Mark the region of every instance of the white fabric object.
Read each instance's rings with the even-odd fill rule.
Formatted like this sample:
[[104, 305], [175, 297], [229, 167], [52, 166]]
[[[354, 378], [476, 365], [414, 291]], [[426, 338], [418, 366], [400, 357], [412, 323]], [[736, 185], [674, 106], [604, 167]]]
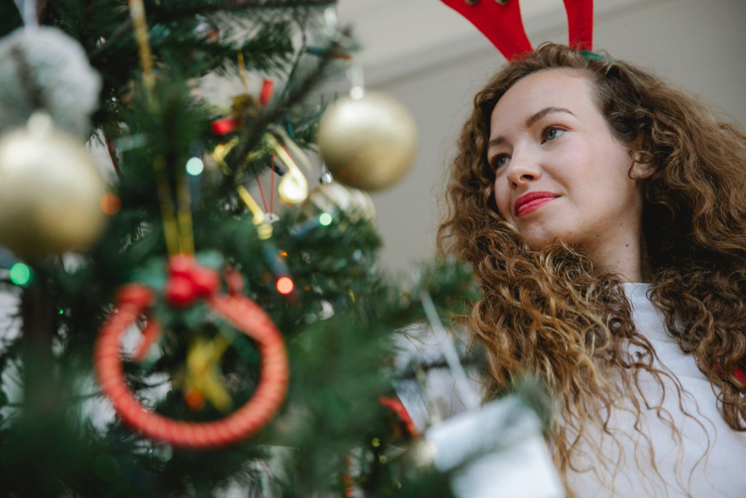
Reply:
[[[650, 341], [662, 365], [668, 368], [680, 382], [685, 392], [681, 400], [687, 412], [701, 422], [702, 426], [682, 413], [674, 385], [670, 380], [664, 379], [666, 391], [663, 407], [670, 413], [673, 423], [682, 431], [683, 445], [678, 445], [672, 437], [670, 428], [651, 410], [643, 409], [642, 432], [652, 440], [656, 464], [661, 476], [656, 476], [651, 468], [647, 444], [642, 438], [637, 450], [640, 466], [636, 465], [633, 439], [637, 433], [633, 430], [634, 416], [618, 409], [613, 412], [611, 429], [623, 436], [624, 460], [613, 482], [613, 490], [604, 485], [609, 476], [598, 476], [592, 471], [580, 473], [568, 472], [568, 483], [582, 497], [641, 497], [645, 496], [742, 498], [746, 496], [746, 433], [733, 431], [723, 420], [716, 406], [716, 396], [710, 383], [698, 369], [692, 356], [683, 353], [675, 340], [667, 333], [663, 314], [656, 309], [647, 297], [648, 283], [628, 283], [623, 286], [633, 308], [633, 318], [638, 331]], [[642, 392], [652, 404], [657, 404], [660, 397], [659, 387], [650, 375], [643, 373]], [[604, 449], [618, 457], [618, 448], [611, 444], [604, 444]], [[700, 462], [707, 445], [707, 435], [711, 439], [709, 456]], [[589, 456], [584, 466], [593, 467], [593, 458]], [[676, 464], [678, 457], [682, 458], [677, 473]]]
[[29, 99], [29, 89], [21, 76], [24, 71], [19, 65], [18, 57], [22, 57], [24, 67], [29, 71], [34, 86], [38, 87], [42, 107], [52, 118], [56, 127], [81, 139], [87, 139], [90, 133], [90, 115], [96, 110], [103, 79], [90, 65], [85, 51], [78, 41], [57, 28], [42, 26], [31, 30], [21, 27], [0, 40], [0, 133], [23, 125], [36, 109]]
[[464, 412], [436, 426], [429, 428], [425, 434], [427, 440], [434, 448], [435, 467], [441, 471], [450, 471], [461, 466], [451, 478], [451, 486], [455, 495], [461, 498], [563, 498], [564, 489], [555, 469], [541, 432], [540, 422], [532, 410], [523, 405], [518, 398], [510, 397], [490, 402], [477, 411]]
[[546, 445], [542, 437], [538, 434], [506, 451], [495, 452], [473, 462], [464, 468], [454, 473], [451, 479], [451, 488], [455, 496], [462, 498], [561, 498], [565, 496], [565, 491], [554, 467]]
[[[450, 471], [468, 462], [452, 474], [451, 481], [452, 492], [459, 498], [560, 498], [564, 496], [564, 490], [540, 430], [540, 424], [535, 414], [519, 402], [517, 398], [504, 398], [486, 404], [478, 411], [468, 413], [448, 367], [428, 368], [424, 394], [414, 379], [397, 384], [397, 393], [419, 431], [425, 433], [425, 437], [434, 449], [435, 467], [441, 471]], [[430, 364], [443, 362], [442, 346], [429, 329], [413, 329], [407, 330], [400, 345], [405, 350], [397, 359], [397, 367], [403, 369], [412, 362]], [[479, 392], [479, 382], [473, 378], [470, 383], [475, 392]], [[442, 423], [427, 428], [432, 421], [433, 415]]]

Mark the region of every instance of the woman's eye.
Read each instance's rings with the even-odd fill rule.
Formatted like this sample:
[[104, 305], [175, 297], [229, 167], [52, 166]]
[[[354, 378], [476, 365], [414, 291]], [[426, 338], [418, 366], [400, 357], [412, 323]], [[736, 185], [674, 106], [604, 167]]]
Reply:
[[504, 154], [500, 154], [493, 157], [491, 161], [491, 165], [494, 172], [495, 171], [500, 168], [506, 164], [509, 158], [505, 155]]
[[550, 127], [548, 127], [544, 132], [543, 134], [546, 140], [549, 141], [553, 140], [562, 134], [565, 131], [558, 128]]

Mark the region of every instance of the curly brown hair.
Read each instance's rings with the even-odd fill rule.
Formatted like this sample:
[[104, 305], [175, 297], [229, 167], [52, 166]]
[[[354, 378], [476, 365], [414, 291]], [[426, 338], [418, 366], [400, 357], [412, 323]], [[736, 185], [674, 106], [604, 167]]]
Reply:
[[[653, 165], [654, 173], [645, 179], [642, 224], [650, 300], [665, 316], [666, 327], [684, 352], [693, 355], [699, 368], [715, 387], [723, 419], [733, 430], [746, 431], [746, 388], [735, 378], [735, 367], [746, 369], [746, 135], [700, 101], [627, 62], [601, 57], [588, 57], [566, 46], [545, 42], [536, 51], [503, 67], [475, 97], [473, 112], [462, 129], [447, 188], [447, 213], [438, 230], [437, 245], [440, 255], [452, 255], [472, 264], [484, 296], [464, 319], [475, 339], [486, 347], [490, 360], [485, 382], [487, 398], [508, 386], [520, 373], [533, 372], [543, 379], [554, 393], [559, 408], [550, 434], [554, 459], [564, 479], [569, 468], [578, 470], [576, 454], [585, 443], [594, 448], [598, 466], [617, 466], [590, 436], [594, 426], [606, 432], [612, 408], [621, 408], [620, 399], [626, 399], [639, 425], [641, 410], [638, 379], [641, 372], [651, 373], [662, 388], [664, 376], [674, 381], [681, 405], [681, 384], [667, 371], [654, 367], [655, 350], [635, 328], [620, 276], [594, 271], [594, 262], [580, 250], [559, 242], [540, 250], [531, 250], [498, 211], [494, 195], [495, 175], [486, 160], [491, 114], [499, 99], [518, 81], [535, 72], [559, 68], [580, 71], [593, 83], [595, 103], [617, 139], [628, 146], [632, 159]], [[662, 411], [662, 399], [654, 408], [678, 435], [678, 431]]]

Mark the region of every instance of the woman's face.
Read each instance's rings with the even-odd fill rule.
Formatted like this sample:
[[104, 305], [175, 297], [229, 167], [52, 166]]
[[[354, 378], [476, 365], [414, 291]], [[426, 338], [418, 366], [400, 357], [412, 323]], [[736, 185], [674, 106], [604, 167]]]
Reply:
[[[497, 207], [506, 220], [518, 229], [531, 249], [539, 249], [559, 239], [575, 247], [582, 246], [592, 249], [599, 244], [627, 243], [639, 236], [642, 200], [641, 190], [637, 182], [629, 177], [632, 161], [625, 146], [615, 139], [609, 127], [593, 101], [592, 82], [581, 72], [553, 68], [529, 75], [510, 88], [498, 102], [491, 116], [490, 141], [487, 155], [489, 164], [496, 171], [495, 192]], [[636, 162], [632, 177], [641, 166]]]

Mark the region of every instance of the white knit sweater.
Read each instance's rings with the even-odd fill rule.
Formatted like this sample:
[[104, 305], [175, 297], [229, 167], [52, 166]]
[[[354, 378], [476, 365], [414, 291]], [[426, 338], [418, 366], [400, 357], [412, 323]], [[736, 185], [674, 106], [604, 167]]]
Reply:
[[[641, 431], [644, 436], [634, 430], [634, 417], [623, 410], [613, 410], [609, 429], [614, 431], [622, 445], [623, 456], [621, 465], [613, 476], [601, 472], [597, 463], [589, 453], [581, 462], [586, 472], [569, 472], [568, 481], [582, 498], [631, 497], [691, 497], [746, 498], [746, 433], [733, 431], [725, 424], [716, 406], [716, 396], [710, 383], [698, 369], [692, 356], [683, 353], [676, 342], [666, 331], [663, 315], [655, 309], [647, 296], [649, 283], [628, 283], [623, 286], [633, 307], [633, 318], [638, 331], [650, 341], [660, 361], [680, 382], [684, 390], [681, 400], [686, 411], [695, 418], [686, 417], [679, 407], [679, 399], [672, 381], [665, 379], [666, 393], [663, 405], [675, 425], [681, 432], [683, 444], [678, 444], [669, 427], [652, 411], [643, 407]], [[465, 409], [455, 389], [453, 379], [447, 369], [433, 369], [427, 376], [427, 394], [440, 416], [447, 419]], [[425, 407], [413, 382], [399, 387], [399, 394], [417, 426], [423, 430], [427, 419]], [[440, 351], [439, 345], [432, 340], [417, 341], [411, 349], [424, 360], [432, 360]], [[643, 374], [641, 384], [645, 397], [652, 406], [658, 404], [660, 389], [653, 379]], [[606, 455], [613, 459], [620, 456], [618, 447], [614, 443], [598, 434]], [[660, 477], [653, 472], [649, 451], [651, 443]], [[707, 457], [703, 459], [708, 443], [710, 449]]]
[[[693, 357], [683, 353], [677, 343], [666, 331], [663, 314], [658, 311], [647, 297], [648, 283], [626, 283], [625, 291], [633, 307], [633, 318], [637, 328], [652, 344], [662, 365], [668, 369], [680, 382], [684, 390], [681, 400], [684, 407], [694, 418], [686, 417], [679, 406], [679, 399], [672, 381], [664, 379], [666, 390], [663, 406], [670, 414], [671, 420], [681, 432], [683, 443], [679, 444], [673, 436], [670, 427], [656, 415], [655, 411], [643, 408], [642, 433], [651, 441], [660, 478], [653, 472], [648, 451], [649, 445], [633, 428], [634, 416], [617, 409], [612, 418], [611, 430], [617, 431], [624, 450], [623, 462], [613, 481], [613, 491], [602, 484], [609, 476], [599, 477], [592, 472], [572, 473], [568, 476], [571, 484], [582, 497], [605, 497], [680, 496], [746, 498], [746, 433], [733, 431], [723, 420], [716, 406], [716, 396], [710, 383], [697, 367]], [[654, 406], [660, 399], [660, 388], [649, 375], [640, 383], [646, 399]], [[611, 444], [604, 445], [613, 456], [618, 456], [618, 449]], [[710, 451], [703, 460], [709, 437]], [[635, 453], [635, 437], [640, 440]], [[639, 457], [639, 466], [635, 461], [635, 454]], [[585, 464], [593, 464], [590, 457]]]

